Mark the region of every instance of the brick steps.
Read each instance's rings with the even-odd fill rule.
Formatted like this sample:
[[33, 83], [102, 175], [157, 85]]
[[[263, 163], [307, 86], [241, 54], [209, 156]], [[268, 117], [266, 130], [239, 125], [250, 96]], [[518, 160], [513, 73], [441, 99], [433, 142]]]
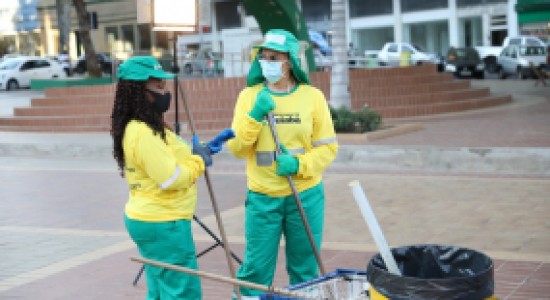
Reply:
[[[22, 108], [14, 108], [14, 117], [29, 117], [52, 116], [58, 115], [59, 116], [77, 116], [100, 115], [104, 115], [110, 117], [112, 110], [112, 104], [110, 105], [100, 104], [102, 105], [77, 105], [55, 106], [51, 105], [45, 106], [34, 106]], [[211, 109], [192, 109], [192, 118], [203, 119], [207, 118], [222, 119], [231, 119], [233, 111], [225, 109], [209, 108]], [[175, 112], [172, 110], [167, 113], [166, 117], [173, 117]], [[187, 116], [180, 109], [180, 115], [184, 117]]]
[[443, 91], [431, 93], [413, 94], [406, 94], [398, 96], [366, 98], [360, 102], [358, 100], [355, 104], [354, 109], [359, 109], [365, 105], [367, 105], [375, 110], [386, 107], [401, 106], [406, 106], [427, 105], [431, 104], [436, 105], [442, 103], [450, 102], [487, 96], [489, 95], [489, 88], [472, 88], [468, 89], [449, 91]]
[[[511, 96], [491, 96], [488, 88], [472, 88], [469, 80], [455, 80], [449, 73], [438, 73], [434, 65], [424, 65], [411, 67], [350, 70], [350, 93], [352, 100], [352, 109], [358, 109], [367, 106], [381, 113], [384, 118], [394, 118], [468, 110], [503, 104], [511, 102]], [[82, 131], [110, 131], [110, 118], [116, 85], [63, 88], [53, 88], [45, 91], [45, 98], [31, 100], [31, 107], [15, 108], [13, 117], [0, 117], [0, 130], [9, 131], [75, 132]], [[245, 85], [245, 78], [210, 78], [206, 79], [180, 80], [192, 114], [196, 129], [200, 131], [216, 131], [230, 126], [235, 103], [240, 91]], [[318, 87], [328, 99], [330, 95], [330, 73], [326, 72], [310, 73], [312, 85]], [[179, 118], [182, 132], [189, 131], [182, 100], [179, 99]], [[174, 122], [175, 106], [173, 101], [170, 110], [166, 113], [165, 118], [171, 126]], [[172, 83], [168, 82], [168, 90], [173, 91]]]
[[356, 98], [385, 97], [397, 96], [435, 92], [450, 91], [470, 88], [470, 82], [467, 80], [457, 80], [453, 81], [430, 83], [422, 85], [412, 84], [399, 84], [390, 88], [386, 87], [382, 87], [370, 86], [370, 83], [368, 84], [359, 85], [351, 91], [352, 98]]
[[[0, 130], [6, 131], [61, 131], [65, 132], [76, 131], [110, 131], [110, 115], [102, 115], [86, 116], [82, 115], [78, 116], [22, 117], [0, 118]], [[193, 120], [197, 130], [202, 131], [215, 130], [229, 127], [231, 122], [230, 118], [216, 120]], [[179, 119], [180, 125], [183, 132], [189, 131], [186, 119], [181, 115]], [[173, 125], [174, 116], [167, 115], [170, 121], [169, 124]], [[18, 130], [13, 129], [18, 127]]]
[[510, 103], [512, 100], [512, 96], [506, 95], [508, 96], [489, 96], [478, 98], [448, 102], [439, 103], [436, 105], [426, 105], [404, 106], [398, 106], [382, 108], [376, 110], [381, 114], [383, 118], [389, 118], [406, 117], [424, 115], [447, 113], [483, 108]]

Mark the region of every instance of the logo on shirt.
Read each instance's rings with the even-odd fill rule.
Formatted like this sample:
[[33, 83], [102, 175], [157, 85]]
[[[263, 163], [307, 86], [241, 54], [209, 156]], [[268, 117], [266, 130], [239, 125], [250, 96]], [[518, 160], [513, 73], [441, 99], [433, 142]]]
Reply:
[[278, 113], [280, 114], [275, 114], [275, 118], [276, 124], [301, 124], [301, 119], [299, 113]]
[[139, 183], [135, 183], [133, 184], [129, 184], [129, 188], [132, 190], [136, 190], [141, 188], [141, 184]]

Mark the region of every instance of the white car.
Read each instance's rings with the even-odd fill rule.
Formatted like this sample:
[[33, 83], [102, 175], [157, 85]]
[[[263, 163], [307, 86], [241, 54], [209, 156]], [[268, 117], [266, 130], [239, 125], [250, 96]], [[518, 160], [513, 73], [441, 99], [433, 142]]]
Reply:
[[0, 90], [15, 90], [22, 87], [30, 87], [31, 80], [36, 79], [66, 78], [66, 75], [61, 64], [55, 61], [43, 58], [35, 57], [19, 57], [8, 59], [0, 63]]
[[524, 79], [535, 76], [531, 68], [546, 68], [547, 56], [546, 48], [541, 46], [523, 46], [511, 45], [504, 48], [498, 59], [498, 65], [499, 77], [503, 79], [512, 74], [518, 78]]
[[410, 64], [415, 65], [423, 63], [430, 63], [439, 64], [440, 60], [438, 56], [432, 53], [428, 53], [422, 50], [420, 47], [406, 43], [386, 43], [380, 52], [378, 52], [378, 61], [379, 65], [384, 66], [399, 66], [402, 58], [401, 54], [406, 52], [410, 53]]

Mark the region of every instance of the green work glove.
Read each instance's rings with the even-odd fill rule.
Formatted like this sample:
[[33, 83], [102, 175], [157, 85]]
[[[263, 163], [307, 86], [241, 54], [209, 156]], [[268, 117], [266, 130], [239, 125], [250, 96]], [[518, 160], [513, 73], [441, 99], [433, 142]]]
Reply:
[[275, 109], [275, 104], [268, 91], [264, 87], [257, 95], [254, 105], [252, 109], [248, 114], [257, 121], [261, 122], [264, 118], [271, 110]]
[[287, 149], [282, 144], [280, 145], [282, 153], [278, 154], [276, 158], [277, 165], [276, 174], [280, 176], [286, 176], [293, 175], [297, 173], [299, 168], [299, 163], [298, 159], [294, 156], [288, 153]]

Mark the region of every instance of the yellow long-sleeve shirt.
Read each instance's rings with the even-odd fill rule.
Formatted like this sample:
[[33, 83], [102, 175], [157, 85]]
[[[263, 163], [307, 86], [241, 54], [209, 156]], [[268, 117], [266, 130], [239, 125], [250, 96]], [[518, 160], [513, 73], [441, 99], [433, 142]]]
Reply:
[[[270, 92], [276, 106], [273, 112], [276, 119], [276, 129], [281, 143], [299, 159], [299, 171], [293, 177], [299, 193], [318, 184], [322, 178], [322, 173], [336, 157], [338, 146], [330, 113], [325, 97], [320, 90], [305, 84], [300, 84], [288, 93], [278, 93]], [[276, 174], [275, 143], [267, 121], [259, 122], [249, 116], [258, 92], [264, 87], [263, 83], [245, 89], [240, 93], [235, 107], [232, 128], [236, 132], [236, 137], [228, 142], [228, 147], [236, 157], [248, 159], [246, 170], [249, 190], [275, 197], [286, 196], [292, 193], [287, 178]]]
[[169, 221], [181, 219], [191, 219], [195, 211], [197, 196], [195, 181], [204, 171], [205, 166], [200, 156], [193, 155], [189, 146], [181, 140], [171, 131], [166, 129], [166, 142], [146, 124], [132, 119], [126, 127], [123, 139], [123, 147], [126, 167], [125, 176], [130, 190], [129, 199], [125, 207], [126, 214], [129, 218], [144, 221]]

